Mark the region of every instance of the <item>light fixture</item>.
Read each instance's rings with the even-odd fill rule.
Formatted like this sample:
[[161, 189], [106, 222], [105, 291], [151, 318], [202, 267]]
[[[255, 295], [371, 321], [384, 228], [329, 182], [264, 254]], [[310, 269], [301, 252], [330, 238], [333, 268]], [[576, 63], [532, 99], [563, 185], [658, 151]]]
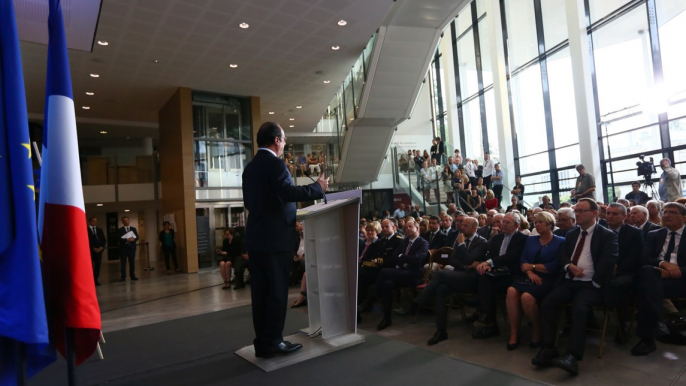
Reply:
[[326, 84], [330, 83], [330, 80], [325, 80], [322, 82]]
[[124, 212], [130, 212], [130, 210], [129, 209], [125, 209]]
[[94, 92], [86, 92], [86, 95], [93, 96], [94, 94]]
[[98, 78], [101, 76], [98, 74], [91, 73], [90, 76], [94, 78]]
[[239, 24], [239, 27], [243, 29], [245, 29], [249, 28], [249, 24], [244, 22], [243, 22]]
[[104, 205], [102, 204], [96, 204], [96, 206], [101, 207]]
[[91, 109], [90, 108], [89, 106], [82, 106], [82, 109], [87, 110]]
[[97, 43], [102, 46], [108, 46], [109, 44], [108, 42], [103, 40], [99, 40]]
[[289, 118], [290, 121], [294, 121], [296, 119], [294, 118]]
[[342, 19], [340, 20], [339, 20], [337, 24], [340, 26], [344, 26], [347, 25], [347, 21], [346, 21]]
[[339, 50], [341, 48], [337, 45], [333, 46], [330, 48], [335, 51], [335, 50]]
[[290, 129], [291, 128], [295, 127], [295, 125], [289, 125]]
[[272, 111], [271, 111], [267, 113], [270, 115], [274, 115], [276, 113]]
[[230, 64], [229, 66], [232, 68], [236, 68], [239, 66], [236, 64]]
[[107, 131], [100, 131], [101, 134], [107, 134]]
[[301, 106], [296, 106], [297, 109], [301, 109], [303, 107]]
[[155, 64], [159, 64], [160, 62], [160, 60], [156, 59], [154, 59], [153, 62]]

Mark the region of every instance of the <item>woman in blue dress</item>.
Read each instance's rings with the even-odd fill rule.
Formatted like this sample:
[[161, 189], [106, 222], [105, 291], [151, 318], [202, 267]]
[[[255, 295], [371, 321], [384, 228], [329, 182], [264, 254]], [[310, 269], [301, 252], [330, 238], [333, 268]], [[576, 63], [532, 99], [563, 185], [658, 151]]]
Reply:
[[557, 257], [558, 249], [564, 243], [564, 238], [552, 234], [556, 222], [554, 216], [547, 212], [539, 212], [534, 217], [535, 227], [539, 234], [528, 238], [520, 260], [523, 276], [515, 278], [512, 285], [508, 288], [506, 302], [511, 331], [507, 347], [509, 351], [517, 348], [522, 309], [533, 326], [532, 337], [530, 347], [535, 348], [540, 346], [541, 339], [539, 309], [539, 304], [542, 300], [552, 289], [556, 282], [558, 269]]

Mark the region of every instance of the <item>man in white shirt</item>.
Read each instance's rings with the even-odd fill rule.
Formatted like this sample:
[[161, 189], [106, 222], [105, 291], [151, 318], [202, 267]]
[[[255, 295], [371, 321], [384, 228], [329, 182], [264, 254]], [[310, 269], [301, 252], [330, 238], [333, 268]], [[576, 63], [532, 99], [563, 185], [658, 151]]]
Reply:
[[484, 162], [482, 174], [483, 179], [486, 189], [491, 189], [491, 178], [495, 171], [495, 162], [491, 159], [489, 154], [485, 152], [484, 157]]
[[471, 186], [475, 186], [477, 181], [476, 178], [476, 172], [477, 168], [470, 158], [467, 158], [464, 167], [464, 169], [469, 179]]
[[395, 218], [404, 218], [405, 216], [405, 206], [402, 202], [399, 206], [399, 208], [394, 211], [393, 216]]

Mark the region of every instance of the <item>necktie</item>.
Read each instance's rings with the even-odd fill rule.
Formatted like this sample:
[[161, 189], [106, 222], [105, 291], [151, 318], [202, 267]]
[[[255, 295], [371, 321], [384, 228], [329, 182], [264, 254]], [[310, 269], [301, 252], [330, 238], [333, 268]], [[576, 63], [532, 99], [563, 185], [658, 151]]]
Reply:
[[430, 241], [429, 239], [430, 244], [432, 242], [435, 235], [435, 232], [432, 232], [430, 236]]
[[501, 245], [500, 252], [499, 250], [499, 255], [501, 256], [505, 254], [507, 250], [511, 236], [505, 236]]
[[671, 262], [671, 255], [674, 251], [675, 247], [676, 232], [674, 231], [670, 233], [670, 240], [668, 245], [667, 250], [663, 258], [664, 261]]
[[[581, 253], [583, 249], [585, 241], [585, 239], [588, 233], [587, 231], [582, 231], [581, 236], [582, 234], [582, 236], [573, 255], [572, 261], [571, 265], [572, 264], [576, 266], [578, 263], [580, 256]], [[570, 279], [574, 277], [572, 273], [568, 271], [568, 275]]]
[[126, 232], [129, 232], [129, 227], [128, 226], [125, 228]]
[[466, 239], [465, 242], [466, 247], [468, 250], [470, 243], [471, 239]]
[[412, 247], [413, 241], [411, 240], [409, 240], [407, 248], [406, 247], [405, 255], [408, 255], [410, 251], [411, 245]]

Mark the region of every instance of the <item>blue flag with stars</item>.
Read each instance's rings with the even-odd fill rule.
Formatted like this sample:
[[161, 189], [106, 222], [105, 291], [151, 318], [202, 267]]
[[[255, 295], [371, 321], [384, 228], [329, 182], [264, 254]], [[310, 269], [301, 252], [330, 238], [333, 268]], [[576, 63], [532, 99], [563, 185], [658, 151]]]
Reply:
[[[32, 376], [55, 359], [46, 348], [48, 341], [48, 331], [38, 248], [35, 191], [32, 172], [31, 151], [23, 77], [13, 0], [0, 0], [0, 225], [0, 295], [0, 385], [17, 385], [17, 365], [21, 357], [18, 353], [25, 352], [27, 376]], [[24, 350], [19, 350], [23, 344]]]

